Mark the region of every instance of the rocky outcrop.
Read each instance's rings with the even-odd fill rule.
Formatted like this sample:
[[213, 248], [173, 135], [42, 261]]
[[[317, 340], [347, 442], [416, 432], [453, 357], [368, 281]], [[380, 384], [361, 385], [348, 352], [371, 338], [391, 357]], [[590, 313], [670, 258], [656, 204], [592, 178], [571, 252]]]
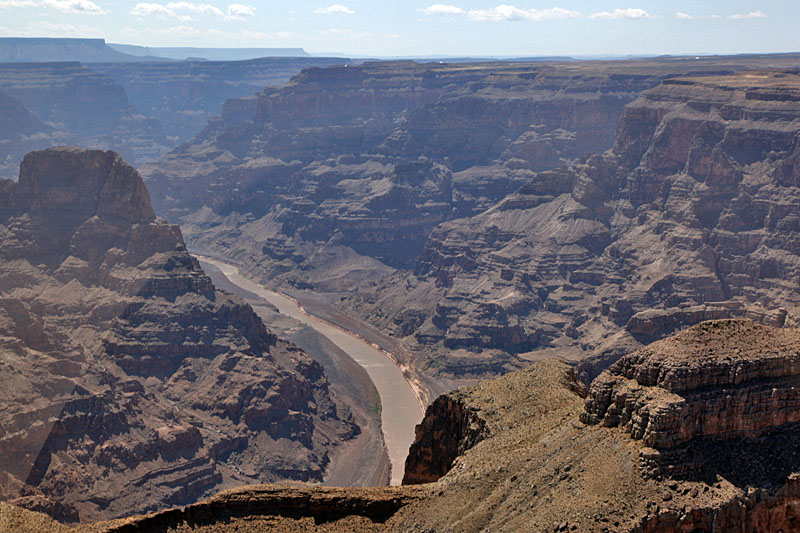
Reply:
[[657, 449], [669, 449], [684, 445], [697, 438], [755, 438], [781, 427], [800, 422], [800, 393], [795, 389], [800, 376], [800, 336], [796, 330], [761, 326], [748, 321], [732, 321], [706, 322], [620, 359], [593, 382], [583, 422], [624, 427], [633, 438], [642, 439], [647, 446]]
[[776, 326], [796, 324], [800, 293], [800, 258], [793, 233], [800, 203], [793, 177], [800, 108], [796, 99], [800, 78], [794, 71], [762, 71], [739, 75], [674, 78], [645, 93], [623, 111], [614, 147], [603, 155], [588, 156], [579, 164], [537, 174], [515, 192], [480, 215], [441, 224], [431, 234], [412, 274], [401, 274], [352, 299], [351, 306], [425, 356], [426, 365], [448, 375], [464, 375], [465, 371], [492, 372], [539, 356], [541, 348], [582, 363], [578, 372], [587, 382], [628, 351], [703, 320], [741, 317]]
[[744, 320], [724, 320], [705, 322], [622, 358], [599, 376], [592, 385], [581, 420], [586, 423], [620, 428], [633, 439], [640, 440], [645, 446], [640, 453], [640, 467], [644, 476], [660, 479], [664, 476], [683, 482], [718, 479], [736, 486], [736, 498], [712, 505], [702, 501], [679, 515], [673, 511], [662, 511], [642, 521], [635, 531], [692, 531], [696, 530], [755, 531], [793, 530], [800, 524], [800, 516], [795, 510], [800, 500], [796, 436], [799, 425], [797, 416], [800, 345], [799, 330], [768, 327]]
[[423, 421], [415, 429], [415, 439], [408, 454], [403, 480], [404, 485], [427, 483], [437, 480], [449, 471], [455, 460], [487, 436], [485, 422], [456, 395], [442, 395], [427, 407]]
[[95, 520], [190, 503], [210, 493], [236, 484], [294, 479], [321, 481], [335, 446], [358, 432], [356, 424], [340, 417], [322, 368], [296, 347], [271, 335], [249, 305], [216, 289], [186, 249], [178, 228], [155, 218], [146, 189], [138, 173], [113, 152], [60, 148], [29, 154], [22, 162], [19, 182], [0, 181], [0, 379], [4, 383], [0, 413], [0, 499], [71, 522]]

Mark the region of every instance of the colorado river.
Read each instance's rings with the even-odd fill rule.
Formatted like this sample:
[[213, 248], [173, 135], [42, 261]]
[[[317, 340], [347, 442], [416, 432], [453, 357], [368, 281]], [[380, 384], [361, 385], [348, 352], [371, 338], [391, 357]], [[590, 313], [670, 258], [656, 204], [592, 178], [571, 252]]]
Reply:
[[405, 460], [414, 437], [414, 428], [421, 420], [423, 415], [420, 404], [412, 388], [406, 380], [401, 370], [389, 356], [360, 338], [325, 321], [305, 313], [295, 301], [279, 293], [266, 289], [261, 285], [241, 275], [237, 267], [202, 256], [197, 256], [200, 260], [218, 268], [230, 282], [258, 296], [278, 308], [279, 312], [311, 327], [326, 337], [365, 369], [378, 391], [382, 403], [381, 420], [382, 430], [391, 466], [391, 481], [393, 485], [400, 484], [403, 475]]

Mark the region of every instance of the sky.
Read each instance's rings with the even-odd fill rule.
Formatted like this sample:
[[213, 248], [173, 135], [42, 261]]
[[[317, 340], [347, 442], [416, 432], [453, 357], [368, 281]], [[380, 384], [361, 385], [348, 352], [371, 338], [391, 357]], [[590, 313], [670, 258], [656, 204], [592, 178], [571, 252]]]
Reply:
[[248, 0], [167, 1], [57, 0], [0, 0], [0, 37], [100, 37], [114, 43], [160, 46], [235, 47], [301, 47], [312, 53], [335, 53], [353, 57], [442, 56], [566, 56], [754, 53], [800, 51], [800, 3], [796, 0], [629, 0], [562, 0], [503, 3], [487, 0], [386, 1], [382, 0], [310, 0], [282, 1]]

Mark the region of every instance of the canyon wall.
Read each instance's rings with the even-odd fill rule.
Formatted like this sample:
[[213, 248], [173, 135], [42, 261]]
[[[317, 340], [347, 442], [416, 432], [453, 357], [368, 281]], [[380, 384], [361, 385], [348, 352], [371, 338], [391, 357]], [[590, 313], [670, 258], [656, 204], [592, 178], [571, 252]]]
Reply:
[[201, 134], [142, 171], [153, 195], [157, 212], [182, 225], [190, 245], [238, 262], [255, 274], [301, 288], [348, 289], [385, 276], [395, 268], [411, 268], [432, 229], [441, 222], [482, 211], [529, 180], [538, 170], [573, 160], [587, 151], [610, 148], [622, 107], [643, 90], [655, 86], [666, 75], [664, 68], [598, 65], [553, 66], [542, 63], [495, 63], [459, 65], [384, 62], [306, 70], [285, 86], [266, 90], [254, 97], [227, 101], [220, 118], [212, 120]]
[[[730, 72], [758, 66], [781, 66], [790, 56], [563, 64], [519, 63], [456, 65], [395, 62], [308, 69], [284, 86], [226, 103], [221, 114], [192, 140], [143, 170], [157, 211], [183, 227], [190, 247], [239, 263], [247, 273], [292, 291], [328, 292], [332, 303], [402, 340], [423, 374], [457, 382], [520, 368], [527, 361], [553, 354], [575, 362], [592, 357], [579, 373], [588, 381], [620, 355], [700, 320], [741, 316], [772, 324], [794, 323], [796, 256], [789, 238], [794, 218], [795, 87], [798, 76], [791, 70], [737, 77]], [[695, 70], [704, 73], [694, 78], [678, 78]]]
[[89, 521], [190, 503], [222, 488], [248, 483], [293, 479], [321, 482], [335, 447], [360, 431], [330, 392], [323, 369], [298, 348], [268, 332], [251, 307], [235, 297], [216, 290], [195, 259], [187, 253], [179, 228], [155, 217], [146, 188], [138, 173], [113, 152], [59, 148], [29, 154], [22, 162], [19, 182], [0, 181], [0, 374], [3, 384], [0, 412], [0, 500], [44, 512], [64, 522]]
[[[140, 115], [131, 104], [123, 87], [111, 78], [77, 63], [0, 63], [0, 104], [4, 111], [14, 113], [3, 121], [0, 136], [0, 179], [16, 179], [23, 156], [30, 150], [60, 145], [78, 145], [90, 148], [114, 149], [132, 162], [155, 159], [168, 149], [170, 145], [158, 120]], [[13, 116], [21, 115], [36, 117], [37, 127], [19, 131]]]
[[394, 276], [365, 295], [354, 297], [351, 306], [422, 354], [433, 371], [456, 375], [492, 372], [549, 354], [584, 362], [578, 370], [587, 382], [623, 354], [688, 325], [715, 318], [747, 317], [771, 325], [795, 325], [800, 301], [800, 257], [795, 238], [800, 210], [797, 167], [800, 76], [794, 71], [768, 71], [734, 75], [669, 79], [624, 108], [613, 148], [601, 155], [590, 155], [577, 164], [537, 173], [515, 192], [479, 215], [440, 224], [431, 234], [412, 272]]
[[163, 129], [171, 148], [190, 139], [204, 128], [208, 121], [220, 114], [224, 102], [229, 99], [250, 96], [268, 87], [281, 85], [305, 68], [316, 66], [321, 67], [349, 62], [344, 58], [265, 57], [257, 59], [238, 61], [154, 61], [141, 58], [137, 63], [89, 63], [88, 67], [113, 79], [123, 87], [129, 100], [140, 114], [158, 121]]

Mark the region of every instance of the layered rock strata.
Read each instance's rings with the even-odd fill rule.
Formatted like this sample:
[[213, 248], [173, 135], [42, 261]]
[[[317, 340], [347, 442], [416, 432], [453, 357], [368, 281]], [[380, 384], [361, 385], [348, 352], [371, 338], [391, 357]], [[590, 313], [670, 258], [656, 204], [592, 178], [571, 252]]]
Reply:
[[457, 65], [394, 62], [307, 69], [283, 87], [265, 89], [258, 96], [227, 101], [220, 117], [212, 120], [201, 134], [142, 171], [154, 195], [156, 211], [182, 226], [191, 245], [238, 262], [255, 274], [301, 288], [348, 289], [385, 276], [394, 268], [411, 268], [432, 228], [446, 220], [482, 211], [529, 180], [537, 171], [571, 161], [589, 151], [601, 151], [611, 146], [622, 107], [642, 91], [658, 84], [672, 68], [659, 65], [595, 64], [554, 66], [541, 63], [493, 63]]
[[156, 218], [141, 176], [115, 153], [61, 148], [29, 154], [22, 162], [19, 182], [0, 181], [0, 381], [0, 498], [68, 522], [95, 520], [192, 502], [219, 489], [243, 483], [287, 479], [322, 480], [334, 446], [358, 432], [358, 426], [339, 417], [322, 368], [294, 346], [271, 335], [251, 308], [239, 299], [216, 290], [195, 259], [186, 252], [179, 228]]
[[608, 427], [621, 427], [635, 439], [641, 439], [646, 446], [659, 450], [668, 450], [686, 445], [697, 439], [754, 439], [783, 427], [797, 425], [800, 421], [800, 337], [796, 329], [784, 329], [760, 325], [744, 320], [724, 320], [703, 323], [621, 358], [593, 382], [582, 421], [589, 424], [602, 424]]
[[[434, 402], [417, 432], [416, 452], [408, 460], [406, 475], [427, 475], [431, 483], [382, 489], [350, 490], [276, 486], [244, 488], [189, 507], [115, 523], [97, 525], [95, 529], [132, 532], [172, 527], [187, 531], [233, 531], [267, 529], [286, 531], [480, 531], [495, 530], [561, 532], [572, 531], [649, 533], [752, 532], [796, 531], [800, 525], [800, 448], [797, 437], [799, 425], [782, 416], [769, 418], [772, 396], [758, 393], [764, 386], [774, 388], [776, 398], [791, 390], [783, 381], [797, 381], [798, 330], [772, 328], [750, 322], [725, 320], [705, 323], [625, 357], [596, 381], [588, 396], [569, 365], [550, 359], [535, 362], [527, 369], [454, 391]], [[692, 403], [703, 400], [709, 405], [689, 441], [680, 424], [662, 424], [660, 436], [653, 444], [669, 446], [655, 450], [625, 427], [610, 427], [592, 422], [632, 403], [638, 406], [630, 421], [649, 413], [690, 411]], [[466, 412], [472, 428], [480, 428], [481, 439], [464, 439], [475, 431], [444, 433], [440, 428], [463, 426]], [[437, 451], [455, 448], [460, 450], [443, 475]], [[749, 401], [746, 409], [722, 409], [739, 398]], [[604, 410], [611, 381], [616, 402]], [[643, 391], [639, 396], [625, 395], [632, 387]], [[670, 403], [672, 396], [685, 399]]]
[[590, 357], [578, 370], [587, 383], [622, 354], [702, 320], [742, 317], [777, 326], [796, 324], [800, 299], [800, 255], [795, 236], [800, 207], [797, 183], [797, 159], [800, 78], [795, 71], [758, 71], [736, 75], [674, 78], [643, 94], [624, 109], [613, 148], [602, 155], [589, 156], [578, 164], [536, 174], [514, 193], [479, 215], [441, 224], [431, 234], [412, 274], [403, 273], [352, 299], [351, 308], [406, 341], [407, 346], [426, 355], [425, 363], [433, 372], [467, 376], [475, 372], [493, 372], [549, 352], [576, 361]]

